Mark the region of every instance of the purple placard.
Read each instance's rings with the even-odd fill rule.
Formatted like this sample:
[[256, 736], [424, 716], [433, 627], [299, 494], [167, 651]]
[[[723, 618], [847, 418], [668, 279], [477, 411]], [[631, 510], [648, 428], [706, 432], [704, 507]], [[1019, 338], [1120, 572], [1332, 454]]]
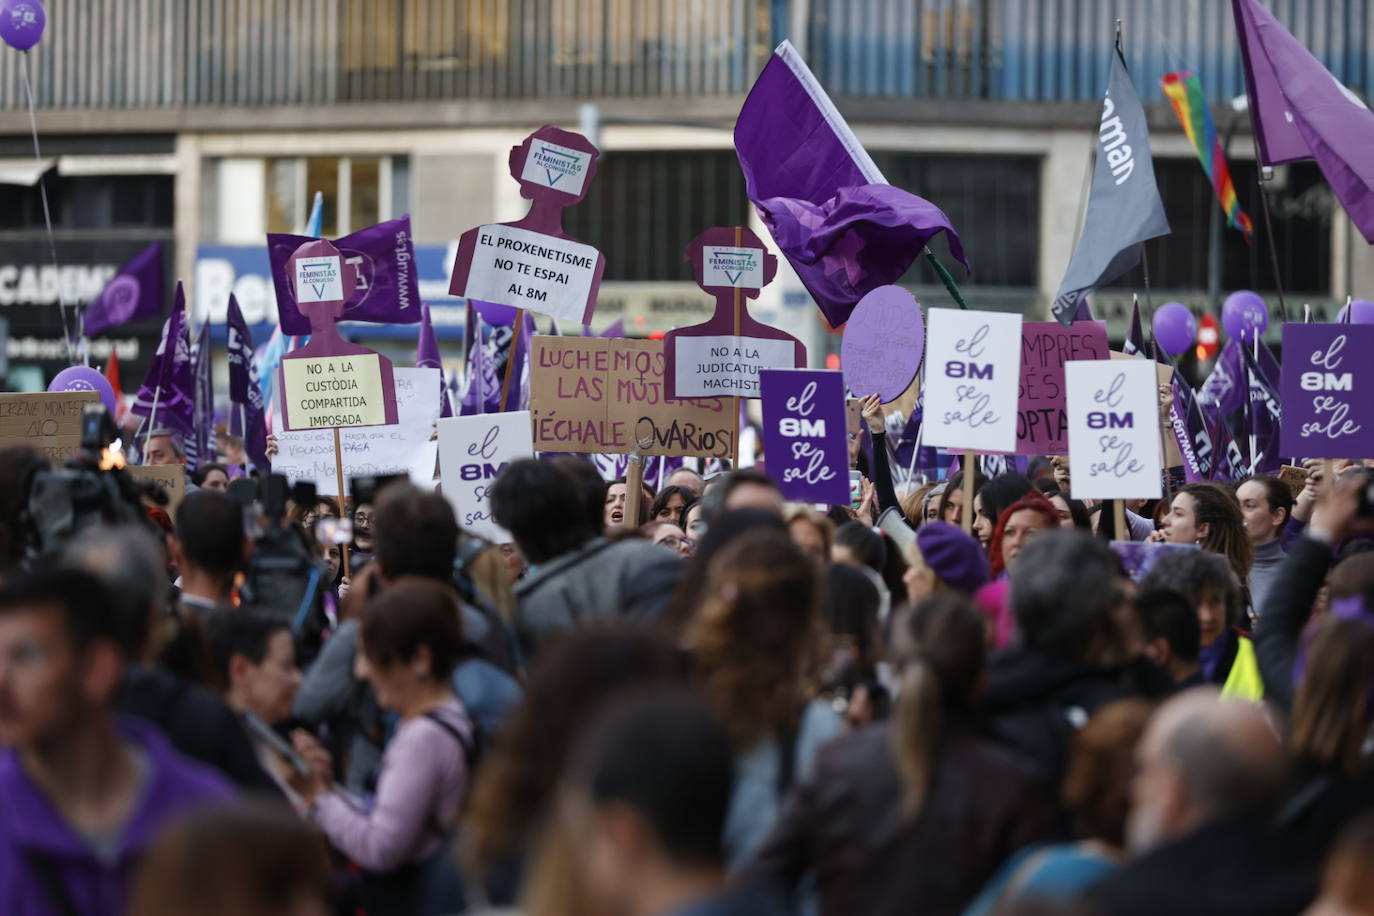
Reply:
[[1374, 349], [1374, 325], [1342, 324], [1304, 324], [1288, 323], [1283, 326], [1283, 360], [1281, 370], [1281, 402], [1284, 410], [1280, 448], [1285, 456], [1327, 458], [1363, 458], [1374, 456], [1374, 373], [1358, 368]]
[[898, 286], [881, 286], [861, 298], [845, 325], [841, 351], [842, 367], [846, 384], [855, 397], [865, 397], [876, 392], [884, 404], [896, 400], [910, 385], [918, 370], [923, 356], [925, 335], [924, 322], [919, 303], [909, 292]]
[[[763, 368], [803, 368], [806, 364], [806, 349], [800, 340], [775, 327], [760, 323], [749, 314], [747, 301], [758, 297], [762, 287], [775, 279], [778, 261], [751, 230], [743, 227], [716, 227], [706, 230], [688, 243], [683, 260], [692, 263], [697, 284], [716, 299], [714, 315], [707, 322], [670, 331], [665, 336], [665, 391], [668, 398], [693, 398], [723, 396], [758, 396], [754, 383]], [[732, 260], [747, 263], [747, 268], [732, 262], [731, 254], [739, 256]]]
[[785, 498], [801, 502], [846, 505], [849, 499], [847, 432], [843, 375], [837, 371], [798, 369], [767, 369], [760, 372], [765, 454], [769, 474], [777, 481]]
[[[285, 269], [295, 290], [298, 307], [309, 321], [312, 335], [309, 342], [284, 356], [278, 372], [278, 383], [282, 396], [283, 427], [288, 430], [397, 424], [398, 413], [393, 366], [389, 358], [370, 349], [347, 341], [340, 336], [336, 324], [343, 312], [346, 295], [356, 288], [356, 269], [328, 240], [316, 240], [300, 245], [287, 261]], [[317, 392], [319, 401], [332, 398], [338, 403], [320, 408], [321, 414], [333, 418], [327, 424], [315, 422], [290, 409], [296, 385], [289, 383], [288, 362], [295, 368], [300, 360], [318, 361], [311, 365], [326, 370], [315, 384], [330, 388]], [[347, 418], [362, 415], [352, 406], [355, 399], [375, 401], [378, 396], [381, 402], [381, 417], [354, 421]], [[376, 375], [369, 370], [375, 357]], [[362, 358], [355, 363], [349, 357]]]
[[1065, 394], [1065, 362], [1072, 360], [1104, 360], [1110, 358], [1105, 321], [1077, 321], [1069, 328], [1055, 322], [1026, 322], [1022, 326], [1021, 375], [1018, 403], [1016, 455], [1068, 455], [1068, 424]]

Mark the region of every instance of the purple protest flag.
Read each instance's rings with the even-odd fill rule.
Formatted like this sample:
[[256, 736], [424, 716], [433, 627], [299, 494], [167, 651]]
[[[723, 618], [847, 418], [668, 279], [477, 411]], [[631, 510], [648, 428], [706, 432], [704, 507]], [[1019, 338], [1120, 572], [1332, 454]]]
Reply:
[[599, 336], [605, 338], [622, 338], [626, 336], [624, 320], [618, 319], [607, 327]]
[[518, 410], [528, 399], [528, 363], [529, 341], [535, 330], [533, 315], [526, 313], [519, 340], [512, 353], [515, 320], [522, 310], [470, 300], [468, 319], [468, 381], [462, 400], [460, 413], [464, 415], [499, 412], [501, 408], [501, 392], [509, 359], [514, 359], [508, 408]]
[[1188, 482], [1197, 482], [1211, 479], [1215, 454], [1206, 418], [1194, 393], [1180, 372], [1175, 371], [1171, 382], [1173, 401], [1170, 411], [1170, 427], [1177, 443], [1182, 457], [1185, 476]]
[[83, 329], [86, 336], [92, 336], [137, 319], [155, 316], [161, 313], [163, 288], [162, 242], [154, 242], [123, 266], [84, 310]]
[[[1259, 343], [1260, 358], [1256, 359], [1249, 347], [1241, 347], [1247, 371], [1249, 404], [1247, 436], [1251, 445], [1249, 452], [1255, 473], [1277, 474], [1283, 465], [1280, 449], [1282, 411], [1275, 379], [1279, 378], [1278, 364], [1266, 346]], [[1273, 365], [1274, 371], [1271, 375], [1266, 365], [1265, 355]]]
[[[354, 289], [346, 294], [341, 321], [412, 324], [420, 322], [420, 298], [409, 216], [404, 215], [400, 218], [383, 222], [334, 241], [344, 259], [355, 271], [356, 281]], [[287, 261], [302, 244], [315, 240], [309, 237], [285, 234], [267, 234], [267, 242], [282, 333], [290, 335], [302, 335], [311, 333], [310, 322], [299, 309], [286, 268]]]
[[1138, 298], [1133, 296], [1133, 302], [1131, 322], [1129, 332], [1124, 342], [1122, 352], [1128, 356], [1149, 358], [1144, 339]]
[[1283, 364], [1280, 393], [1285, 415], [1281, 431], [1281, 452], [1287, 456], [1325, 458], [1364, 458], [1374, 455], [1374, 377], [1364, 361], [1374, 349], [1374, 325], [1350, 324], [1304, 324], [1288, 323], [1283, 326]]
[[235, 297], [230, 294], [226, 321], [230, 400], [234, 409], [230, 411], [231, 432], [242, 437], [245, 452], [255, 468], [262, 474], [270, 472], [270, 463], [266, 455], [266, 424], [264, 414], [264, 396], [258, 381], [252, 336]]
[[1222, 416], [1228, 416], [1241, 408], [1245, 399], [1245, 386], [1243, 376], [1242, 343], [1231, 338], [1223, 347], [1214, 368], [1198, 391], [1198, 399], [1210, 409], [1217, 409]]
[[210, 324], [207, 320], [202, 326], [191, 354], [191, 372], [193, 383], [193, 432], [185, 441], [187, 464], [193, 468], [213, 461], [215, 457], [215, 412], [213, 395]]
[[165, 322], [157, 350], [151, 359], [131, 411], [148, 419], [146, 425], [150, 430], [162, 427], [170, 428], [184, 436], [192, 436], [194, 429], [194, 390], [188, 333], [185, 324], [185, 298], [182, 284], [178, 281], [172, 312]]
[[1313, 158], [1365, 240], [1374, 245], [1374, 159], [1368, 153], [1374, 146], [1374, 113], [1333, 75], [1256, 0], [1233, 0], [1233, 11], [1241, 47], [1251, 112], [1262, 164], [1271, 165]]
[[968, 268], [962, 245], [947, 216], [931, 202], [888, 184], [796, 50], [786, 40], [776, 48], [743, 104], [734, 129], [734, 144], [745, 179], [747, 194], [783, 252], [833, 328], [845, 322], [857, 301], [875, 287], [896, 283], [935, 234], [946, 233], [951, 254]]
[[435, 368], [439, 370], [439, 377], [441, 418], [452, 417], [452, 408], [448, 397], [447, 388], [439, 347], [432, 323], [428, 305], [421, 304], [421, 322], [417, 345], [415, 364], [417, 368]]
[[849, 499], [847, 426], [843, 375], [835, 370], [765, 369], [760, 371], [760, 387], [764, 424], [764, 453], [768, 471], [788, 500], [846, 506]]

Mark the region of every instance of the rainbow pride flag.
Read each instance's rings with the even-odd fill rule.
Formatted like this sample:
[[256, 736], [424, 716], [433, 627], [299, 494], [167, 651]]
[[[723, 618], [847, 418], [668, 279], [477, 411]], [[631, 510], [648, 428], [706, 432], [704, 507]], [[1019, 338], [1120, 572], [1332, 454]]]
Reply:
[[1230, 225], [1242, 233], [1248, 243], [1253, 235], [1253, 222], [1240, 206], [1211, 113], [1196, 75], [1192, 70], [1167, 73], [1161, 80], [1161, 86], [1197, 155], [1202, 167], [1212, 184]]

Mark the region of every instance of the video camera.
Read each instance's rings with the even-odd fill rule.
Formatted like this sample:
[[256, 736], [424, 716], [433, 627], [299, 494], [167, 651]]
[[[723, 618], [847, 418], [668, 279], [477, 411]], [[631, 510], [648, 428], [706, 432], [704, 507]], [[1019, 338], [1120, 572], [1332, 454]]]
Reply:
[[108, 449], [118, 436], [118, 430], [102, 404], [87, 404], [82, 412], [80, 446], [62, 468], [37, 470], [31, 481], [25, 515], [29, 538], [29, 554], [35, 556], [50, 552], [84, 528], [97, 524], [151, 524], [143, 507], [145, 499], [160, 507], [167, 504], [166, 494], [154, 482], [135, 480], [124, 468], [122, 456]]

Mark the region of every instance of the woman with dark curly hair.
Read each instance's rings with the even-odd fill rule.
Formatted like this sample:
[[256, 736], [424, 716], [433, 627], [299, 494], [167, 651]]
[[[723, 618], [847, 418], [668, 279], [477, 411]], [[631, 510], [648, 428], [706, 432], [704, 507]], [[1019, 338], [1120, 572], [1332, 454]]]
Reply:
[[705, 593], [684, 633], [695, 676], [730, 732], [736, 751], [736, 778], [724, 835], [727, 864], [736, 866], [761, 845], [776, 820], [780, 799], [791, 785], [805, 776], [819, 746], [842, 732], [842, 721], [828, 705], [816, 700], [825, 638], [820, 603], [824, 591], [817, 565], [793, 544], [785, 531], [760, 529], [747, 531], [725, 547], [709, 564]]

